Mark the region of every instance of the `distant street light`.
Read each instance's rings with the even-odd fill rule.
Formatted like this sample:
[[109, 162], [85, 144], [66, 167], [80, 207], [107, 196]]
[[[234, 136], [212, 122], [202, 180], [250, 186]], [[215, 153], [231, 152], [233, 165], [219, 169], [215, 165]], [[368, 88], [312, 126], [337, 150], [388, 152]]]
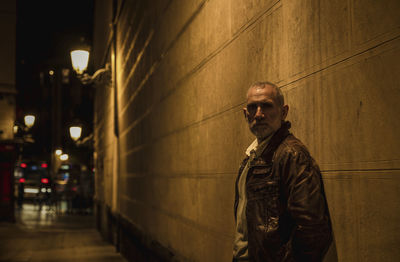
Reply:
[[30, 128], [34, 125], [35, 120], [35, 116], [33, 115], [26, 115], [24, 118], [24, 122], [27, 127]]
[[29, 129], [34, 125], [35, 121], [35, 116], [33, 115], [25, 115], [24, 118], [24, 124], [20, 123], [19, 121], [15, 121], [13, 128], [14, 136], [19, 142], [19, 143], [23, 143], [27, 142], [30, 143], [34, 143], [34, 138], [33, 140], [32, 134], [29, 133]]
[[71, 138], [75, 141], [77, 141], [81, 136], [82, 131], [82, 127], [78, 126], [71, 126], [69, 129]]
[[56, 149], [55, 152], [56, 155], [59, 156], [62, 154], [62, 150], [60, 149]]
[[60, 157], [60, 160], [64, 161], [68, 160], [69, 157], [68, 154], [64, 154], [60, 155], [59, 159]]

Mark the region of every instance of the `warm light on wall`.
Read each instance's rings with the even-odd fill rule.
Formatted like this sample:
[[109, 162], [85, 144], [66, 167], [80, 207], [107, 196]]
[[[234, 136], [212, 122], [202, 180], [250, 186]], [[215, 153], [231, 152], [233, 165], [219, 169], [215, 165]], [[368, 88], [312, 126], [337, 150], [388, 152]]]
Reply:
[[69, 128], [71, 138], [75, 141], [77, 141], [80, 137], [82, 132], [82, 128], [78, 126], [73, 126]]
[[27, 127], [30, 128], [34, 125], [35, 120], [35, 116], [31, 115], [26, 115], [24, 118], [24, 122]]
[[56, 151], [55, 149], [55, 153], [58, 157], [59, 156], [62, 154], [62, 150], [61, 149], [57, 149]]
[[89, 52], [84, 50], [75, 50], [70, 52], [71, 56], [71, 60], [73, 68], [78, 74], [82, 74], [87, 68], [88, 66], [89, 56]]

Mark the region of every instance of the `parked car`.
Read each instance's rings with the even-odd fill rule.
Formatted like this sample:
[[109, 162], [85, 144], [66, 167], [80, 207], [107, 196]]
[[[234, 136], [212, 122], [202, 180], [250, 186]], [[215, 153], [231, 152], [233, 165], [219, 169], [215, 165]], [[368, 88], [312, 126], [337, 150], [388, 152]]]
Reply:
[[41, 202], [50, 198], [52, 191], [52, 182], [49, 174], [48, 167], [47, 163], [43, 161], [25, 161], [18, 163], [14, 173], [16, 190], [16, 196], [19, 201], [30, 200], [37, 201]]

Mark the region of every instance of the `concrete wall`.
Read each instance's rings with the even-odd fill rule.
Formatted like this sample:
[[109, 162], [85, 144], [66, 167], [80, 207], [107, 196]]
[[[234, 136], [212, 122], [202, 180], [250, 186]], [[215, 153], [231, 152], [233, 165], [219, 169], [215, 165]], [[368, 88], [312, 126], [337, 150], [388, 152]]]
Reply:
[[158, 251], [164, 258], [188, 261], [231, 261], [234, 228], [233, 210], [234, 182], [239, 164], [248, 145], [253, 139], [242, 116], [246, 90], [251, 83], [258, 80], [267, 80], [277, 83], [282, 89], [290, 107], [288, 119], [292, 121], [293, 131], [308, 147], [322, 169], [333, 224], [338, 261], [395, 261], [400, 255], [398, 244], [400, 240], [400, 156], [399, 123], [400, 74], [400, 2], [396, 0], [373, 1], [361, 0], [336, 1], [328, 0], [244, 0], [140, 1], [116, 1], [115, 13], [110, 1], [96, 1], [95, 54], [98, 68], [106, 62], [112, 63], [113, 79], [112, 85], [100, 84], [96, 94], [95, 140], [96, 144], [96, 197], [99, 208], [100, 229], [130, 258], [127, 239]]
[[0, 140], [9, 140], [13, 139], [13, 129], [15, 118], [15, 96], [16, 92], [15, 85], [15, 64], [16, 32], [16, 5], [14, 0], [7, 0], [5, 1], [1, 1], [0, 6], [0, 34], [1, 38], [0, 45]]

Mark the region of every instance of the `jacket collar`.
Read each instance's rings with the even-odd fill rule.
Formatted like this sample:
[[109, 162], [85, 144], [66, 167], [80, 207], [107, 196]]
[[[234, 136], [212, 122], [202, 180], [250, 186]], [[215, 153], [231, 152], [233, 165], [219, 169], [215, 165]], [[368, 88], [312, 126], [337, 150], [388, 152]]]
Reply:
[[290, 134], [289, 130], [291, 127], [291, 123], [288, 121], [284, 121], [281, 126], [275, 133], [272, 137], [268, 145], [262, 153], [262, 158], [270, 161], [271, 160], [274, 153], [278, 147], [286, 137]]

